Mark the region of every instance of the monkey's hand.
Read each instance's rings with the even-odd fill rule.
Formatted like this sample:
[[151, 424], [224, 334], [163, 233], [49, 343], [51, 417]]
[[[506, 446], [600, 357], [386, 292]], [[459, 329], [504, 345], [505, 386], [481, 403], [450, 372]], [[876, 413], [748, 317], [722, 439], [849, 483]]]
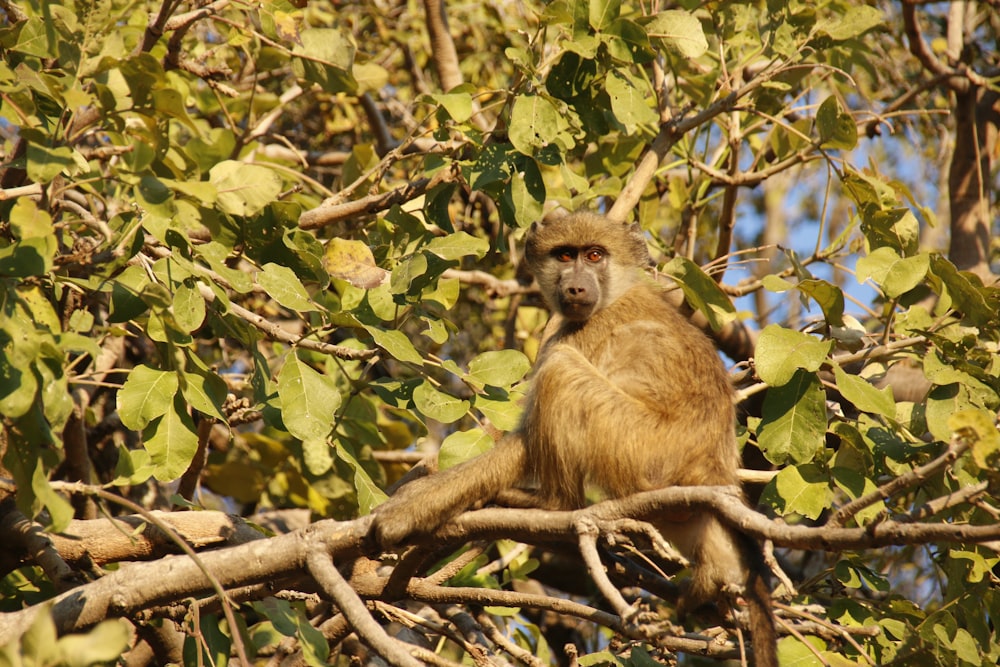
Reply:
[[410, 536], [429, 534], [462, 512], [478, 503], [492, 500], [500, 491], [511, 488], [523, 477], [525, 463], [524, 446], [518, 433], [508, 435], [492, 449], [470, 460], [446, 470], [416, 480], [405, 485], [387, 501], [376, 509], [371, 534], [381, 548], [394, 547]]
[[462, 509], [448, 511], [440, 501], [441, 494], [436, 491], [440, 475], [433, 475], [416, 480], [405, 485], [384, 503], [375, 509], [371, 533], [379, 547], [387, 549], [397, 546], [410, 536], [425, 535], [432, 532]]

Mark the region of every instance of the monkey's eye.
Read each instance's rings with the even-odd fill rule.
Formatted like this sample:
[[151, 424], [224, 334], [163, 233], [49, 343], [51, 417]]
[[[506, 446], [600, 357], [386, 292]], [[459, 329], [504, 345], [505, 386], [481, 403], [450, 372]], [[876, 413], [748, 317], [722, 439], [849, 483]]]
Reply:
[[605, 251], [600, 248], [591, 248], [586, 251], [585, 257], [587, 261], [592, 263], [596, 263], [603, 259], [605, 255]]
[[566, 263], [574, 261], [576, 254], [572, 249], [568, 248], [562, 248], [555, 250], [553, 254], [557, 261], [561, 262]]

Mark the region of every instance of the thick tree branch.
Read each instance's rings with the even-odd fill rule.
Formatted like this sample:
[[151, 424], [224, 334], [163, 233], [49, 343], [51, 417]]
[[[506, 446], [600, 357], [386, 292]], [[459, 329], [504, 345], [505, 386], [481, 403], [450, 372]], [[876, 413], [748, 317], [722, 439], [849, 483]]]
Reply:
[[463, 83], [456, 50], [448, 29], [447, 18], [443, 0], [424, 0], [425, 19], [431, 44], [431, 56], [443, 91], [447, 92]]
[[[735, 487], [686, 487], [662, 489], [601, 503], [573, 512], [491, 508], [465, 513], [425, 540], [440, 545], [465, 543], [471, 539], [513, 538], [527, 543], [576, 542], [579, 521], [591, 521], [603, 532], [617, 528], [622, 518], [647, 518], [669, 508], [715, 512], [726, 522], [756, 538], [772, 540], [776, 545], [798, 549], [855, 550], [895, 545], [940, 542], [977, 543], [1000, 539], [1000, 524], [972, 525], [886, 521], [861, 528], [791, 525], [769, 519], [745, 506]], [[341, 561], [362, 555], [371, 516], [349, 522], [322, 521], [293, 533], [199, 554], [200, 566], [187, 556], [169, 556], [155, 562], [125, 564], [98, 580], [55, 597], [50, 608], [59, 634], [85, 629], [106, 618], [131, 615], [148, 608], [210, 593], [212, 588], [204, 572], [210, 573], [225, 590], [268, 583], [258, 591], [265, 595], [278, 583], [298, 577], [306, 568], [310, 555], [319, 552]], [[439, 588], [413, 580], [406, 590], [410, 598], [431, 602], [526, 605], [524, 595], [481, 589]], [[620, 618], [566, 601], [544, 598], [532, 601], [543, 607], [596, 621], [628, 636], [638, 631], [620, 623]], [[21, 611], [0, 615], [0, 646], [23, 634], [43, 606], [35, 606]], [[386, 580], [376, 577], [367, 583], [352, 579], [360, 596], [380, 597]], [[691, 651], [697, 652], [705, 643], [695, 641]]]
[[934, 75], [949, 76], [954, 74], [953, 70], [935, 56], [928, 48], [923, 38], [916, 15], [916, 6], [912, 3], [903, 1], [901, 9], [903, 17], [904, 29], [907, 38], [909, 49], [925, 69]]
[[[51, 612], [57, 631], [61, 634], [83, 630], [107, 618], [129, 616], [151, 607], [211, 593], [212, 587], [199, 565], [187, 556], [168, 556], [154, 562], [125, 564], [100, 579], [57, 596], [51, 602]], [[367, 518], [346, 524], [332, 521], [321, 522], [299, 531], [222, 550], [200, 553], [199, 560], [225, 589], [262, 583], [274, 583], [304, 571], [309, 555], [316, 551], [345, 555], [358, 553], [371, 519]], [[46, 605], [37, 605], [21, 611], [0, 615], [0, 645], [5, 645], [25, 632], [39, 612], [49, 611]]]

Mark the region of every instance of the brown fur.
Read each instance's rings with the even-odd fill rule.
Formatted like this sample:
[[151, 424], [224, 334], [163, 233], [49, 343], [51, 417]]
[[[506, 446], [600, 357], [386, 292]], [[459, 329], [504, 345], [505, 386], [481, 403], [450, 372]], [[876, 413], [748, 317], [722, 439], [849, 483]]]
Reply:
[[[639, 229], [587, 213], [577, 213], [549, 223], [535, 225], [527, 238], [526, 258], [550, 306], [562, 318], [542, 346], [520, 427], [490, 452], [460, 466], [407, 486], [378, 512], [375, 531], [381, 544], [395, 544], [412, 532], [430, 530], [476, 502], [493, 498], [500, 491], [526, 481], [534, 482], [546, 507], [570, 509], [584, 506], [586, 488], [595, 487], [611, 498], [673, 485], [736, 485], [739, 454], [734, 432], [733, 394], [724, 368], [710, 341], [665, 301], [660, 288], [645, 276], [646, 248]], [[683, 521], [659, 520], [657, 526], [695, 565], [684, 605], [690, 608], [718, 598], [723, 586], [746, 584], [757, 665], [775, 666], [775, 635], [765, 571], [758, 548], [708, 514], [699, 514]]]

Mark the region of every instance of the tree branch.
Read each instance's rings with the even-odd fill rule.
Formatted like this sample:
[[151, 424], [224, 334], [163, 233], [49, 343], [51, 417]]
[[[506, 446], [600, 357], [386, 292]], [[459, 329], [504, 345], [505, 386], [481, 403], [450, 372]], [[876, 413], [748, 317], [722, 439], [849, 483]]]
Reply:
[[662, 160], [672, 148], [676, 141], [687, 132], [703, 124], [722, 113], [732, 110], [738, 101], [752, 92], [783, 70], [785, 66], [777, 64], [764, 68], [753, 78], [738, 89], [719, 99], [698, 113], [690, 116], [682, 116], [661, 125], [659, 133], [640, 160], [631, 176], [607, 214], [610, 219], [625, 220], [638, 203], [644, 190], [652, 179]]
[[867, 507], [877, 502], [884, 501], [905, 489], [922, 483], [929, 477], [954, 462], [969, 446], [965, 439], [954, 438], [943, 454], [933, 460], [883, 484], [874, 491], [844, 505], [827, 521], [826, 526], [835, 528], [843, 526], [848, 520]]
[[356, 593], [339, 572], [326, 552], [317, 550], [310, 552], [307, 558], [307, 567], [310, 573], [334, 602], [364, 642], [388, 662], [399, 667], [422, 667], [422, 663], [411, 655], [398, 641], [388, 636], [383, 628], [374, 619]]
[[422, 178], [390, 191], [371, 195], [343, 203], [338, 203], [328, 200], [316, 208], [303, 212], [299, 219], [299, 228], [306, 230], [312, 230], [359, 216], [374, 214], [388, 209], [395, 205], [405, 203], [425, 194], [428, 190], [439, 184], [456, 180], [458, 176], [449, 170], [443, 169], [430, 178]]

